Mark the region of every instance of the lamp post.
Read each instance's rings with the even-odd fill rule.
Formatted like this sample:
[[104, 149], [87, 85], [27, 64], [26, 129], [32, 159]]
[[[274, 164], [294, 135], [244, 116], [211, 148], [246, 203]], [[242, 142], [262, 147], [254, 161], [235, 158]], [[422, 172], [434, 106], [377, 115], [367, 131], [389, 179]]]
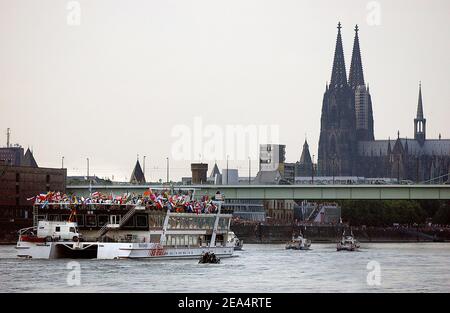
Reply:
[[227, 160], [226, 165], [227, 173], [226, 178], [227, 176], [227, 183], [226, 183], [228, 186], [229, 182], [229, 155], [227, 155]]
[[63, 170], [64, 166], [64, 156], [62, 156], [62, 163], [61, 167]]
[[249, 186], [251, 183], [251, 159], [252, 158], [248, 157], [249, 163], [249, 178], [248, 176], [249, 182]]
[[87, 179], [89, 179], [89, 158], [86, 158], [87, 162]]
[[145, 169], [146, 157], [144, 154], [143, 159], [143, 168], [144, 178], [145, 176]]
[[169, 158], [167, 157], [166, 159], [167, 163], [166, 167], [167, 165], [167, 183], [169, 183]]
[[311, 170], [311, 176], [312, 180], [311, 184], [314, 184], [314, 162], [315, 156], [313, 153], [313, 161], [311, 167], [312, 172]]

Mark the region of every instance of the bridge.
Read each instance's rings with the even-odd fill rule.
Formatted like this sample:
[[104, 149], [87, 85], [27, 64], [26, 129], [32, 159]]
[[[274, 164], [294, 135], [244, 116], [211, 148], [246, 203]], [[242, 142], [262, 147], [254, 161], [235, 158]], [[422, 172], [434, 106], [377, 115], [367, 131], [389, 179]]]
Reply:
[[218, 191], [222, 193], [226, 199], [290, 200], [390, 200], [398, 199], [409, 200], [419, 200], [423, 199], [432, 200], [450, 200], [450, 185], [431, 185], [433, 184], [415, 185], [191, 185], [187, 186], [183, 185], [133, 185], [129, 184], [123, 185], [117, 185], [79, 185], [67, 186], [67, 192], [70, 194], [75, 194], [79, 196], [88, 197], [91, 192], [97, 191], [108, 194], [120, 195], [128, 192], [141, 194], [150, 188], [154, 190], [167, 189], [173, 189], [173, 191], [184, 190], [195, 190], [195, 197], [198, 198], [205, 195], [212, 196]]

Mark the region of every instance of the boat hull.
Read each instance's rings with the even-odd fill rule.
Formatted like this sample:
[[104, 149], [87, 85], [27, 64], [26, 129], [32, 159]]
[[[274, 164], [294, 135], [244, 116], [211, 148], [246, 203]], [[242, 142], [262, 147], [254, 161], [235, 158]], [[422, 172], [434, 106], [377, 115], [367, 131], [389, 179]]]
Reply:
[[337, 247], [337, 251], [356, 251], [358, 250], [359, 246], [353, 244], [351, 245], [344, 245], [338, 244]]
[[232, 246], [222, 247], [166, 247], [153, 243], [117, 243], [113, 242], [109, 243], [105, 242], [50, 242], [46, 243], [24, 242], [19, 242], [16, 247], [18, 257], [37, 259], [85, 258], [92, 259], [197, 259], [204, 253], [211, 252], [220, 257], [231, 257], [234, 250]]

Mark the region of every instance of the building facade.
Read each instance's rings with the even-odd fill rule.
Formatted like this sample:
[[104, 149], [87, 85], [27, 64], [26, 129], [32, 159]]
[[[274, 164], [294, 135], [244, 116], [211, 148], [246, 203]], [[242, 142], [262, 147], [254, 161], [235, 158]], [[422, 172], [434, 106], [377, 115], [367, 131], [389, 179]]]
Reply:
[[13, 166], [0, 164], [0, 242], [14, 242], [17, 238], [17, 230], [21, 228], [32, 226], [32, 200], [27, 200], [41, 193], [45, 193], [49, 191], [58, 191], [65, 192], [66, 186], [66, 169], [37, 168], [28, 166]]
[[450, 140], [442, 139], [440, 135], [438, 139], [428, 139], [426, 135], [426, 120], [423, 112], [422, 85], [419, 86], [419, 92], [416, 116], [413, 120], [414, 130], [414, 139], [402, 138], [399, 131], [395, 140], [385, 139], [375, 141], [374, 130], [374, 122], [371, 97], [369, 87], [365, 84], [359, 40], [359, 29], [356, 25], [350, 70], [348, 78], [346, 72], [340, 23], [339, 22], [331, 80], [326, 86], [322, 104], [321, 123], [318, 157], [318, 176], [350, 176], [395, 178], [397, 181], [406, 180], [417, 182], [426, 182], [441, 183], [449, 180], [450, 162]]
[[272, 224], [289, 224], [293, 223], [294, 219], [294, 208], [298, 205], [292, 200], [266, 200], [262, 203], [264, 203], [264, 208], [268, 219], [267, 221]]

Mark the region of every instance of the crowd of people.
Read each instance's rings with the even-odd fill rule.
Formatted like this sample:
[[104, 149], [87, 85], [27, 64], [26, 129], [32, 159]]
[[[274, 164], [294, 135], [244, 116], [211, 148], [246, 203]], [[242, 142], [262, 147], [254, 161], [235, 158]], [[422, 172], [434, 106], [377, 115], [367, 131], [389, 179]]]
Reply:
[[217, 212], [217, 206], [209, 196], [204, 196], [199, 200], [195, 200], [190, 192], [186, 193], [180, 192], [176, 194], [170, 194], [169, 190], [155, 191], [148, 189], [142, 194], [128, 193], [118, 196], [111, 193], [105, 194], [97, 191], [91, 193], [89, 197], [81, 197], [74, 195], [69, 195], [59, 192], [49, 192], [45, 194], [40, 194], [27, 200], [34, 201], [34, 205], [39, 205], [44, 208], [50, 205], [105, 205], [118, 206], [135, 205], [144, 206], [147, 208], [161, 210], [165, 209], [171, 212], [204, 214]]

